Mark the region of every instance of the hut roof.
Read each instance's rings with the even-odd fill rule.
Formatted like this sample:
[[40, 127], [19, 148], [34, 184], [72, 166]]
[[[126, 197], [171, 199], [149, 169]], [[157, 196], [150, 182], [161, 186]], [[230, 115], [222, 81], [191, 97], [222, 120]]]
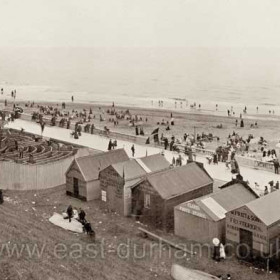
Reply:
[[146, 157], [135, 159], [131, 159], [123, 162], [119, 162], [115, 164], [112, 164], [112, 167], [118, 172], [120, 176], [124, 176], [126, 181], [129, 180], [137, 178], [142, 177], [152, 172], [160, 171], [166, 169], [170, 167], [170, 163], [165, 159], [165, 157], [159, 154], [154, 154], [156, 155], [151, 155]]
[[[249, 202], [252, 201], [258, 197], [257, 195], [253, 193], [242, 184], [240, 183], [236, 183], [212, 194], [205, 196], [192, 200], [194, 202], [214, 221], [218, 221], [225, 218], [226, 213], [244, 205]], [[180, 207], [187, 207], [187, 205], [190, 201], [180, 204]]]
[[250, 202], [246, 204], [247, 208], [257, 216], [266, 226], [270, 226], [279, 221], [280, 219], [280, 191], [278, 190], [277, 190], [256, 200]]
[[188, 192], [209, 184], [213, 184], [213, 180], [206, 171], [196, 163], [193, 162], [183, 166], [165, 170], [161, 172], [155, 173], [147, 176], [147, 180], [160, 195], [164, 199], [169, 199], [174, 197]]
[[117, 149], [110, 151], [106, 152], [95, 155], [91, 155], [83, 157], [77, 158], [75, 160], [86, 182], [87, 181], [97, 180], [99, 175], [99, 172], [107, 167], [112, 164], [129, 159], [128, 155], [127, 154], [124, 149]]

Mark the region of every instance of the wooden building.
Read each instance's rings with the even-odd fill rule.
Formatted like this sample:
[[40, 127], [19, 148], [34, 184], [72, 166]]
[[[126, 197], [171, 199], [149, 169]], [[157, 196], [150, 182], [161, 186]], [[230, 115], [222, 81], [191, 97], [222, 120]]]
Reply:
[[197, 242], [211, 244], [214, 237], [225, 243], [225, 223], [226, 213], [249, 202], [259, 197], [245, 182], [232, 182], [232, 183], [223, 187], [215, 193], [192, 200], [183, 203], [175, 207], [174, 214], [174, 220], [175, 226], [174, 231], [176, 235]]
[[140, 220], [143, 222], [164, 230], [169, 230], [174, 228], [174, 207], [183, 202], [189, 200], [212, 193], [213, 189], [213, 180], [203, 167], [199, 163], [193, 162], [186, 165], [166, 170], [148, 175], [145, 179], [133, 186], [132, 195], [132, 210], [135, 214], [140, 215]]
[[133, 159], [111, 165], [102, 171], [100, 172], [101, 192], [101, 198], [102, 200], [110, 211], [115, 211], [125, 216], [129, 216], [131, 213], [131, 190], [133, 186], [138, 183], [148, 174], [158, 171], [164, 170], [170, 168], [170, 163], [166, 160], [164, 156], [160, 154], [157, 154], [137, 159]]
[[101, 190], [100, 192], [99, 172], [110, 165], [118, 162], [128, 160], [129, 158], [124, 149], [118, 149], [98, 154], [77, 158], [71, 164], [66, 173], [66, 193], [77, 198], [88, 201], [100, 198]]
[[273, 255], [279, 247], [280, 227], [280, 191], [278, 190], [246, 204], [231, 211], [226, 214], [226, 241], [229, 249], [231, 246], [237, 256], [243, 258], [249, 258], [262, 256], [263, 257]]

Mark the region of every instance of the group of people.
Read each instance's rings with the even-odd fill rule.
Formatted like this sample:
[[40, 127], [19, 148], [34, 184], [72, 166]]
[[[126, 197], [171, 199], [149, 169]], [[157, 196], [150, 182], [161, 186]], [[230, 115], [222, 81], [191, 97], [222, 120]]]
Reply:
[[[77, 221], [79, 221], [83, 226], [83, 230], [86, 234], [91, 235], [95, 240], [95, 233], [93, 229], [92, 228], [91, 224], [86, 219], [86, 215], [85, 211], [81, 208], [79, 208], [78, 216]], [[68, 219], [70, 224], [71, 221], [74, 217], [74, 210], [72, 206], [73, 205], [69, 205], [66, 211], [67, 216], [65, 217], [64, 218], [64, 219]]]
[[[267, 186], [264, 187], [264, 195], [266, 195], [277, 190], [279, 190], [279, 181], [276, 181], [275, 184], [273, 180], [269, 182], [268, 183], [269, 187]], [[256, 184], [258, 183], [255, 183], [255, 186], [258, 190], [259, 186]]]

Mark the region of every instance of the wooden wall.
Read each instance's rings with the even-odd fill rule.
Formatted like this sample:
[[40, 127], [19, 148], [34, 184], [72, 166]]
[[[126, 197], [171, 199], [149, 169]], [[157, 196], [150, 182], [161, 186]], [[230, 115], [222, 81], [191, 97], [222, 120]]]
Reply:
[[65, 159], [46, 164], [38, 165], [29, 165], [21, 164], [10, 161], [0, 161], [0, 189], [19, 190], [35, 190], [51, 188], [56, 186], [65, 184], [66, 180], [65, 175], [66, 170], [67, 170], [74, 158], [75, 157], [70, 157]]
[[[159, 194], [155, 191], [148, 181], [142, 181], [133, 191], [133, 205], [139, 204], [137, 207], [142, 209], [142, 222], [149, 224], [158, 228], [163, 229], [169, 231], [174, 229], [174, 207], [186, 201], [194, 199], [199, 197], [205, 195], [209, 194], [213, 192], [213, 184], [208, 185], [181, 195], [179, 195], [173, 198], [165, 200], [161, 198]], [[151, 203], [150, 208], [144, 208], [144, 195], [149, 193], [151, 198]]]
[[212, 239], [217, 238], [224, 243], [225, 241], [225, 219], [216, 222], [209, 218], [205, 214], [205, 218], [188, 213], [184, 212], [177, 208], [175, 208], [174, 213], [174, 231], [175, 235], [186, 238], [186, 239], [202, 243], [212, 244]]
[[253, 250], [258, 252], [262, 252], [269, 253], [269, 247], [268, 230], [265, 224], [257, 217], [245, 206], [244, 206], [232, 211], [231, 211], [226, 214], [226, 238], [227, 242], [237, 244], [241, 243], [240, 242], [239, 228], [244, 229], [253, 232]]

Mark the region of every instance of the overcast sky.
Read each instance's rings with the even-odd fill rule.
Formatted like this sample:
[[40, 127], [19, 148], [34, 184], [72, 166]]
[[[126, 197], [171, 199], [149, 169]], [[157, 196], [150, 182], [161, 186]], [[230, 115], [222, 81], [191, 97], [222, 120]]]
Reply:
[[0, 0], [0, 46], [48, 46], [129, 47], [168, 47], [172, 46], [183, 47], [280, 47], [280, 0], [274, 0]]

